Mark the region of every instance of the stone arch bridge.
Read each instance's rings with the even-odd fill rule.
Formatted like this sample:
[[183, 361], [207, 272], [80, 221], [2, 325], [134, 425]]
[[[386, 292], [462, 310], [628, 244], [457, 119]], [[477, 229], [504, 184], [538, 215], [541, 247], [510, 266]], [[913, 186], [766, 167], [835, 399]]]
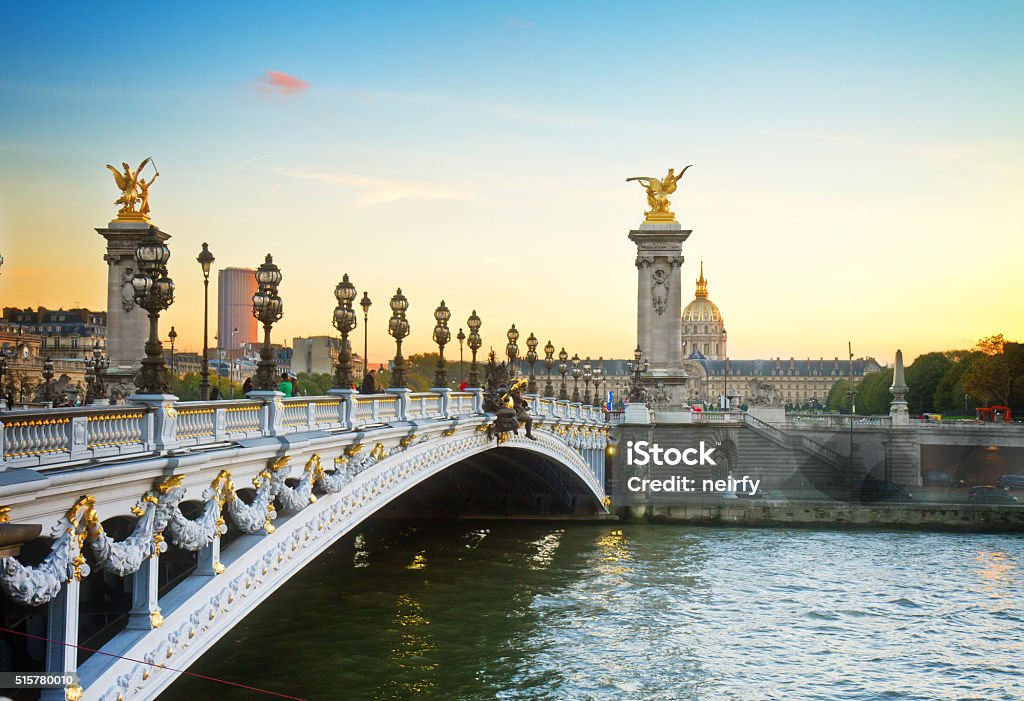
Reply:
[[[0, 599], [5, 621], [21, 620], [21, 631], [50, 641], [35, 644], [49, 674], [78, 674], [78, 683], [44, 692], [42, 698], [111, 701], [154, 698], [227, 631], [306, 564], [365, 519], [419, 485], [443, 478], [450, 468], [494, 456], [490, 470], [470, 488], [492, 497], [517, 481], [526, 495], [543, 493], [563, 512], [605, 512], [604, 459], [609, 429], [601, 409], [531, 395], [534, 439], [514, 434], [488, 435], [495, 416], [483, 412], [481, 391], [412, 393], [399, 390], [377, 395], [355, 395], [347, 390], [325, 397], [175, 403], [169, 399], [150, 404], [0, 414], [0, 502], [5, 525], [0, 528]], [[98, 654], [80, 653], [88, 608], [105, 601], [116, 622], [104, 628]], [[19, 669], [26, 660], [10, 649], [0, 653], [6, 668]], [[519, 506], [529, 511], [536, 503], [526, 498]]]

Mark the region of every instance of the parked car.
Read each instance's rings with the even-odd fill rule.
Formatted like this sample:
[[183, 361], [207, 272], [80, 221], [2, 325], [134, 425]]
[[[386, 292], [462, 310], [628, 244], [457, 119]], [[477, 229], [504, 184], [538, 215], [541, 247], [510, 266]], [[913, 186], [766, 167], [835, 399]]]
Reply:
[[935, 470], [928, 470], [923, 473], [922, 480], [923, 486], [930, 487], [942, 487], [955, 488], [965, 486], [965, 481], [961, 479], [955, 478], [945, 471]]
[[874, 478], [866, 478], [855, 482], [853, 493], [854, 499], [864, 502], [890, 501], [905, 502], [913, 501], [913, 496], [901, 486], [890, 481]]
[[969, 493], [968, 500], [974, 503], [989, 504], [1014, 504], [1018, 502], [1017, 497], [1013, 496], [1007, 489], [997, 486], [981, 485], [972, 487]]
[[1011, 490], [1024, 490], [1024, 475], [1004, 475], [997, 481], [996, 486]]

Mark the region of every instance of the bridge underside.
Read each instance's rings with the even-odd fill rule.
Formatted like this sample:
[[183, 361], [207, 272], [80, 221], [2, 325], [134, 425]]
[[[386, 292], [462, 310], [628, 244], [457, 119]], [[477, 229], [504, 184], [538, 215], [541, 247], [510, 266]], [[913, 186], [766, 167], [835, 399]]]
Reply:
[[595, 515], [601, 508], [588, 487], [571, 472], [550, 457], [518, 449], [499, 449], [474, 455], [431, 477], [398, 497], [375, 514], [378, 518], [432, 518], [517, 517], [575, 515]]

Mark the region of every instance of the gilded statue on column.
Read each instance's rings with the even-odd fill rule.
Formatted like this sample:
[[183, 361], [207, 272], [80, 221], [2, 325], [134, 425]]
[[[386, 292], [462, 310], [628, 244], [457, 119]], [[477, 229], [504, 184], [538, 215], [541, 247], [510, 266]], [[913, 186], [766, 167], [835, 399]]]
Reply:
[[626, 181], [637, 181], [646, 187], [647, 200], [650, 210], [645, 213], [645, 223], [676, 223], [675, 214], [669, 209], [670, 205], [669, 196], [676, 191], [678, 182], [686, 171], [691, 165], [686, 165], [677, 175], [674, 168], [669, 168], [667, 174], [663, 179], [644, 176], [627, 178]]
[[[148, 222], [150, 210], [149, 199], [149, 190], [159, 175], [158, 171], [152, 158], [148, 157], [133, 171], [127, 162], [123, 162], [121, 171], [110, 164], [106, 166], [113, 174], [117, 186], [121, 192], [121, 196], [114, 203], [120, 205], [116, 221], [139, 221]], [[154, 173], [148, 180], [140, 175], [147, 164], [152, 165]]]

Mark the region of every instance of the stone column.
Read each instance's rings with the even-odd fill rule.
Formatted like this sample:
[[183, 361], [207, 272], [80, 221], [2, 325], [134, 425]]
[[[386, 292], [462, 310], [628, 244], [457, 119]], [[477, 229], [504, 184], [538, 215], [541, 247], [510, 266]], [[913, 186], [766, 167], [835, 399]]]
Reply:
[[646, 222], [637, 229], [629, 232], [629, 239], [637, 245], [638, 291], [637, 334], [638, 344], [650, 368], [645, 380], [648, 392], [648, 402], [654, 403], [660, 413], [669, 412], [658, 420], [679, 421], [686, 405], [685, 394], [686, 374], [682, 367], [681, 328], [682, 295], [680, 269], [683, 262], [682, 246], [691, 233], [675, 222]]
[[134, 379], [139, 370], [149, 332], [148, 313], [135, 305], [132, 295], [131, 278], [137, 272], [135, 254], [138, 244], [152, 232], [163, 242], [171, 236], [150, 223], [142, 221], [111, 221], [106, 228], [96, 228], [97, 232], [106, 239], [107, 246], [104, 258], [108, 265], [107, 298], [107, 350], [109, 358], [109, 367], [105, 374], [108, 390], [133, 391]]

